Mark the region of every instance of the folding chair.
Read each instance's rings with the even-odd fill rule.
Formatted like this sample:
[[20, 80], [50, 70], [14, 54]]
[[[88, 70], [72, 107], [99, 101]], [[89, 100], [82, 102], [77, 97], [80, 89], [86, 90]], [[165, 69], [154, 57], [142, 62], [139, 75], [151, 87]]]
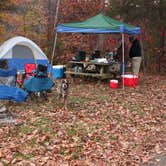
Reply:
[[17, 77], [17, 81], [16, 81], [18, 86], [21, 88], [22, 88], [24, 80], [30, 78], [30, 77], [34, 77], [36, 69], [36, 64], [32, 63], [28, 64], [25, 64], [24, 67], [24, 72], [25, 73], [21, 74], [21, 77], [18, 73]]
[[36, 68], [36, 64], [32, 63], [30, 64], [25, 64], [24, 69], [25, 70], [24, 79], [28, 79], [30, 77], [34, 77], [35, 75]]
[[47, 95], [45, 94], [54, 86], [54, 82], [48, 77], [47, 70], [47, 66], [39, 64], [37, 67], [37, 69], [34, 75], [34, 76], [24, 80], [23, 86], [24, 84], [24, 88], [31, 96], [35, 95], [44, 97], [46, 100]]
[[47, 66], [40, 64], [39, 65], [38, 63], [37, 68], [35, 75], [37, 77], [41, 77], [45, 78], [48, 77]]

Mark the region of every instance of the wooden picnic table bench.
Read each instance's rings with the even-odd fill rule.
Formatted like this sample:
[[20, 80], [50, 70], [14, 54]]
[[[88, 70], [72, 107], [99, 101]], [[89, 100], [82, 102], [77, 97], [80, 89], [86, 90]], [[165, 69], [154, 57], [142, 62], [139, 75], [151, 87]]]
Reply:
[[[94, 77], [100, 79], [108, 79], [114, 77], [118, 73], [114, 71], [110, 71], [110, 66], [112, 66], [112, 64], [110, 63], [106, 63], [90, 62], [83, 62], [73, 61], [69, 61], [69, 62], [70, 65], [74, 65], [75, 67], [76, 68], [71, 68], [71, 67], [67, 69], [66, 74], [67, 75], [73, 76], [76, 77]], [[88, 68], [90, 67], [94, 68], [93, 70], [89, 70]], [[81, 67], [81, 71], [80, 69]]]

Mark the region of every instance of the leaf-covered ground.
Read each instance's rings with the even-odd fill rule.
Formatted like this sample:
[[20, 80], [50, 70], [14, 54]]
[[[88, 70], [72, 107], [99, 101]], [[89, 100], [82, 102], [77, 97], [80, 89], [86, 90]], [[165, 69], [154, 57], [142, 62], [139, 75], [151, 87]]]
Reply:
[[24, 123], [16, 126], [0, 126], [0, 165], [37, 166], [77, 166], [137, 166], [149, 162], [154, 155], [166, 152], [166, 125], [166, 76], [142, 76], [138, 87], [134, 88], [130, 88], [113, 90], [109, 88], [109, 84], [105, 82], [82, 82], [72, 83], [68, 100], [68, 110], [63, 110], [63, 103], [58, 100], [55, 90], [50, 93], [48, 102], [41, 99], [35, 100], [29, 100], [25, 103], [17, 104], [13, 104], [9, 109]]

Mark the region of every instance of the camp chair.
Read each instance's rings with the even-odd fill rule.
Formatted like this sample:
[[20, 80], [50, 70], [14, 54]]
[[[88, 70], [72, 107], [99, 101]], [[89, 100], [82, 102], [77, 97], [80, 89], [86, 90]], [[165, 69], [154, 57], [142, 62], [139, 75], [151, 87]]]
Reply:
[[40, 64], [39, 65], [38, 63], [37, 68], [35, 75], [37, 77], [48, 77], [47, 66]]
[[30, 64], [25, 64], [24, 68], [25, 72], [24, 79], [28, 79], [30, 77], [34, 77], [36, 69], [36, 64], [32, 63]]
[[24, 80], [23, 86], [24, 88], [30, 95], [31, 96], [35, 95], [45, 97], [43, 98], [47, 98], [46, 94], [48, 92], [46, 91], [52, 90], [50, 89], [54, 86], [54, 82], [47, 76], [47, 66], [39, 64], [37, 67], [37, 69], [34, 75], [34, 76]]
[[17, 84], [21, 89], [24, 81], [24, 79], [28, 79], [30, 77], [34, 77], [36, 69], [36, 64], [32, 63], [28, 64], [25, 64], [24, 67], [24, 71], [26, 72], [23, 73], [21, 79], [20, 77], [18, 78], [17, 76]]

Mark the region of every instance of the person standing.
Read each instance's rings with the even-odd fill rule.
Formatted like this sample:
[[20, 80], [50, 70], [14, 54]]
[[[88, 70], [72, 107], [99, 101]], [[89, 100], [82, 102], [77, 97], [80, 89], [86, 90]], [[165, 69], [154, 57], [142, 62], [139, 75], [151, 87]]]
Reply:
[[131, 58], [132, 68], [132, 73], [136, 75], [140, 74], [139, 73], [141, 63], [142, 57], [141, 45], [139, 41], [136, 37], [132, 36], [130, 36], [129, 39], [130, 43], [131, 41], [131, 46], [129, 52], [129, 57]]

